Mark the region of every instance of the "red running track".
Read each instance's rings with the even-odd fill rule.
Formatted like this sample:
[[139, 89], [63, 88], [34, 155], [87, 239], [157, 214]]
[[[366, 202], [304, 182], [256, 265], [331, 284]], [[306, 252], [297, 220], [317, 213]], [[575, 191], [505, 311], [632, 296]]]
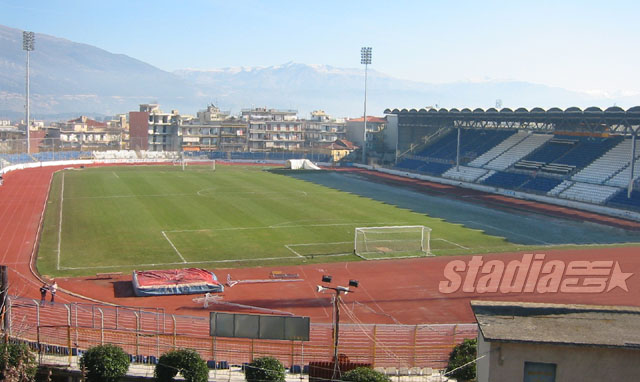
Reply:
[[[581, 261], [573, 271], [578, 272], [577, 283], [583, 285], [593, 282], [584, 272], [580, 276], [580, 266], [599, 266], [598, 279], [606, 283], [606, 290], [596, 293], [562, 291], [550, 292], [490, 293], [466, 292], [460, 289], [452, 293], [441, 293], [439, 285], [448, 280], [443, 276], [450, 261], [469, 261], [470, 257], [446, 257], [307, 265], [283, 267], [263, 267], [244, 269], [213, 269], [220, 279], [225, 280], [228, 272], [236, 280], [266, 279], [273, 270], [299, 274], [302, 282], [254, 284], [240, 284], [226, 289], [223, 295], [224, 301], [310, 316], [313, 322], [331, 322], [331, 295], [316, 293], [316, 286], [323, 274], [332, 274], [336, 285], [346, 285], [349, 279], [359, 279], [360, 285], [356, 292], [342, 297], [348, 309], [341, 317], [344, 322], [387, 323], [413, 324], [434, 323], [462, 323], [474, 321], [468, 302], [474, 299], [640, 306], [637, 294], [640, 290], [640, 247], [598, 248], [592, 247], [568, 250], [544, 250], [544, 263], [559, 259], [567, 267], [571, 261]], [[5, 175], [5, 184], [0, 187], [0, 251], [3, 263], [10, 267], [10, 294], [37, 299], [41, 280], [30, 264], [52, 173], [60, 168], [46, 167], [13, 172]], [[125, 275], [116, 279], [98, 280], [93, 277], [57, 279], [60, 289], [57, 298], [60, 302], [82, 301], [80, 294], [90, 299], [122, 305], [156, 308], [161, 306], [168, 313], [188, 315], [207, 315], [214, 310], [240, 310], [232, 307], [213, 305], [206, 309], [192, 301], [195, 296], [171, 296], [138, 298], [133, 296], [129, 276]], [[496, 260], [505, 264], [522, 259], [523, 253], [483, 255], [483, 261]], [[572, 283], [566, 268], [561, 281]], [[618, 283], [611, 283], [613, 273], [618, 275]], [[607, 261], [611, 263], [590, 263], [594, 261]], [[457, 272], [462, 278], [467, 272]], [[617, 264], [617, 269], [609, 264]]]

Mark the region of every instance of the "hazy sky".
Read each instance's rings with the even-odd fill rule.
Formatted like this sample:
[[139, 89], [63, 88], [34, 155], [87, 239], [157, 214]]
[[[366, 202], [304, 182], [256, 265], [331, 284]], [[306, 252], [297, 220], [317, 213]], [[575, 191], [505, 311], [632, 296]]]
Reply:
[[52, 35], [96, 46], [114, 53], [122, 53], [169, 71], [184, 68], [208, 69], [236, 66], [270, 66], [292, 61], [300, 63], [352, 67], [360, 67], [360, 46], [373, 46], [373, 69], [400, 78], [431, 82], [508, 79], [527, 81], [578, 90], [640, 93], [640, 1], [425, 1], [364, 1], [342, 0], [303, 1], [183, 0], [168, 1], [126, 0], [95, 1], [91, 0], [0, 0], [0, 24]]

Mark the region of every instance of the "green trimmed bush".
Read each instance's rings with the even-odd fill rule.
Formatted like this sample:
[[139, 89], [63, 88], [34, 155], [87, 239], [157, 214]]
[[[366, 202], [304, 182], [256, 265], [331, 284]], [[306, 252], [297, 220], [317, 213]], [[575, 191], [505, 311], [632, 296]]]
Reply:
[[86, 374], [87, 381], [92, 382], [115, 382], [126, 375], [130, 364], [129, 356], [123, 349], [114, 345], [108, 344], [93, 347], [87, 350], [82, 356], [80, 360], [80, 367]]
[[174, 381], [175, 376], [180, 373], [186, 382], [206, 382], [208, 379], [208, 369], [206, 363], [195, 350], [189, 349], [180, 349], [163, 354], [159, 359], [155, 368], [154, 375], [158, 382], [167, 382]]
[[368, 367], [359, 367], [342, 374], [342, 381], [359, 382], [391, 382], [390, 378], [384, 374], [374, 370]]
[[454, 347], [454, 348], [450, 354], [447, 369], [448, 372], [468, 363], [468, 365], [447, 375], [461, 382], [470, 382], [476, 380], [476, 362], [469, 363], [476, 359], [477, 349], [477, 339], [473, 339], [466, 339], [461, 343]]
[[272, 357], [268, 357], [255, 358], [245, 369], [245, 379], [249, 382], [265, 382], [269, 381], [274, 382], [285, 382], [285, 369], [280, 361]]

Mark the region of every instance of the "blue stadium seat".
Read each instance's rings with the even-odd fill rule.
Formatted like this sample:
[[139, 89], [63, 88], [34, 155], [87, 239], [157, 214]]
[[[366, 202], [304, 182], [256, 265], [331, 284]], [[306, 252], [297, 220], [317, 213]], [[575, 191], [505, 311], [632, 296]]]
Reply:
[[627, 198], [628, 190], [626, 188], [621, 191], [612, 197], [606, 204], [612, 207], [616, 207], [626, 209], [640, 210], [640, 190], [632, 190], [631, 198]]
[[[515, 134], [516, 130], [491, 130], [469, 129], [462, 129], [460, 136], [460, 156], [466, 160], [471, 160], [489, 150], [510, 136]], [[429, 158], [434, 158], [446, 160], [455, 160], [457, 153], [457, 129], [452, 129], [441, 138], [414, 155]]]
[[529, 180], [530, 176], [525, 174], [504, 172], [499, 171], [484, 180], [485, 184], [497, 187], [511, 189], [515, 189], [519, 187]]
[[539, 192], [545, 194], [550, 191], [562, 182], [562, 179], [556, 178], [552, 178], [540, 176], [536, 176], [521, 186], [520, 189], [526, 191], [530, 191]]

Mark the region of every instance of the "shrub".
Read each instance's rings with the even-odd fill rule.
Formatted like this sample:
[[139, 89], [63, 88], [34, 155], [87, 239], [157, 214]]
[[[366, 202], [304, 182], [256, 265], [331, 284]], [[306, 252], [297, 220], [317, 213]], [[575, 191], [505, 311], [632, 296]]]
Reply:
[[285, 369], [280, 361], [272, 357], [261, 357], [253, 360], [245, 369], [245, 377], [248, 382], [267, 382], [265, 381], [281, 382], [285, 382]]
[[35, 356], [25, 344], [3, 343], [0, 346], [0, 380], [5, 381], [16, 381], [25, 382], [34, 380], [37, 369], [37, 365]]
[[355, 382], [391, 382], [390, 378], [382, 373], [374, 370], [368, 367], [359, 367], [342, 374], [342, 380], [346, 381]]
[[477, 339], [465, 339], [464, 341], [455, 347], [450, 354], [447, 368], [447, 372], [455, 369], [465, 364], [470, 363], [464, 367], [455, 371], [447, 375], [458, 380], [459, 381], [476, 381], [476, 362], [471, 363], [476, 357], [477, 351]]
[[174, 378], [179, 372], [187, 382], [206, 382], [208, 379], [208, 369], [206, 363], [195, 350], [189, 349], [180, 349], [163, 354], [159, 359], [154, 372], [155, 377], [158, 382], [167, 382], [174, 381]]
[[130, 363], [128, 354], [124, 352], [124, 350], [117, 346], [108, 344], [109, 345], [101, 345], [90, 348], [87, 352], [83, 354], [80, 360], [80, 368], [84, 370], [86, 374], [87, 381], [92, 382], [115, 382], [126, 375]]

